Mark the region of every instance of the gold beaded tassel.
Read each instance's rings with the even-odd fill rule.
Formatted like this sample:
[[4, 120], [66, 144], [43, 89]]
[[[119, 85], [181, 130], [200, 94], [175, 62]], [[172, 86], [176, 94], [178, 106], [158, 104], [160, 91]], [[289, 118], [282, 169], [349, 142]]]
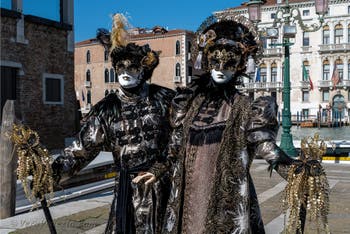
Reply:
[[290, 168], [288, 174], [288, 183], [284, 191], [283, 208], [285, 214], [289, 211], [289, 217], [287, 225], [285, 228], [284, 233], [303, 233], [300, 213], [301, 207], [306, 207], [306, 220], [303, 221], [308, 223], [307, 227], [313, 233], [330, 233], [327, 218], [329, 211], [329, 186], [324, 169], [320, 163], [320, 161], [327, 148], [325, 142], [321, 140], [318, 134], [315, 134], [314, 137], [307, 137], [301, 140], [301, 150], [299, 160], [296, 160]]
[[[38, 201], [42, 201], [45, 197], [45, 193], [49, 193], [48, 205], [53, 197], [54, 185], [53, 174], [50, 162], [51, 158], [49, 155], [48, 150], [41, 145], [39, 139], [39, 135], [34, 131], [29, 128], [22, 125], [14, 125], [12, 134], [11, 135], [11, 140], [13, 141], [17, 151], [18, 159], [18, 163], [17, 174], [18, 178], [22, 183], [25, 194], [28, 200], [36, 206]], [[32, 184], [29, 186], [27, 178], [32, 175]]]

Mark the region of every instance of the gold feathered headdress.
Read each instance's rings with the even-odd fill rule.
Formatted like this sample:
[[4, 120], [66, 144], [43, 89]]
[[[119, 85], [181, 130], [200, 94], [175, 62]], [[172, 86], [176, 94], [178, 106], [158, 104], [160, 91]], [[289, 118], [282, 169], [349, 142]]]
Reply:
[[127, 19], [123, 14], [119, 13], [113, 16], [113, 24], [111, 36], [112, 46], [111, 50], [112, 50], [116, 47], [121, 46], [126, 46], [128, 43], [129, 39], [127, 29], [128, 28], [130, 27], [130, 24]]

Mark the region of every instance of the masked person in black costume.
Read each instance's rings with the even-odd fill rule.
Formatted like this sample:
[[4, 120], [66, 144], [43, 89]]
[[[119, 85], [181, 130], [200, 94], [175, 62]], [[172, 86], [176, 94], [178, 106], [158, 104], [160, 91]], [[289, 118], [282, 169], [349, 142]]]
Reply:
[[271, 97], [260, 97], [253, 101], [239, 92], [235, 87], [240, 79], [245, 76], [246, 65], [249, 56], [254, 58], [259, 51], [259, 46], [252, 32], [253, 25], [249, 28], [248, 20], [242, 17], [238, 17], [234, 20], [224, 18], [218, 21], [213, 17], [207, 20], [198, 31], [198, 38], [196, 42], [198, 55], [195, 62], [195, 68], [202, 69], [205, 73], [194, 79], [192, 85], [186, 89], [178, 92], [173, 101], [174, 109], [174, 124], [176, 128], [173, 134], [169, 159], [172, 163], [172, 189], [169, 201], [163, 233], [185, 233], [189, 234], [214, 233], [252, 233], [256, 234], [264, 233], [264, 226], [261, 217], [257, 197], [249, 171], [252, 161], [256, 157], [262, 157], [275, 169], [285, 178], [287, 178], [287, 168], [293, 161], [274, 143], [278, 128], [276, 117], [277, 107], [275, 100]]
[[57, 157], [52, 166], [56, 180], [61, 182], [72, 176], [95, 158], [101, 150], [112, 152], [117, 170], [117, 175], [112, 205], [108, 222], [105, 233], [159, 233], [166, 205], [169, 184], [167, 180], [165, 163], [167, 152], [167, 147], [170, 130], [169, 117], [169, 108], [174, 91], [146, 82], [151, 76], [159, 61], [158, 53], [150, 49], [148, 45], [140, 46], [133, 43], [127, 43], [127, 36], [123, 15], [116, 14], [114, 18], [114, 26], [110, 36], [107, 31], [100, 30], [97, 37], [105, 46], [111, 47], [111, 54], [112, 64], [116, 71], [120, 86], [116, 93], [111, 93], [95, 105], [85, 119], [85, 123], [80, 132], [77, 139], [72, 146], [65, 149], [64, 155]]

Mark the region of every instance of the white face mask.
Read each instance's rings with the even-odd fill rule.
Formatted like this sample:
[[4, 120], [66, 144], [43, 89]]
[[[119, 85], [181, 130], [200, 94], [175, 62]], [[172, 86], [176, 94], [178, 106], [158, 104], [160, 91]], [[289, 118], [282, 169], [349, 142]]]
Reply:
[[219, 84], [223, 84], [229, 82], [232, 78], [234, 74], [234, 72], [229, 70], [221, 70], [223, 71], [212, 69], [211, 72], [211, 76], [215, 83]]
[[142, 76], [141, 72], [131, 73], [127, 71], [125, 71], [118, 75], [118, 80], [120, 85], [124, 88], [133, 88], [137, 86], [141, 83], [142, 77]]

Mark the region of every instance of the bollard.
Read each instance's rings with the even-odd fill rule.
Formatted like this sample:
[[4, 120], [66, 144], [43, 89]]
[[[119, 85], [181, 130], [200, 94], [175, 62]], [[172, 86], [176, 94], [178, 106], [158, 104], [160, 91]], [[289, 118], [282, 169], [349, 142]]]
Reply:
[[3, 109], [2, 120], [1, 125], [0, 148], [0, 219], [4, 219], [15, 215], [16, 197], [16, 155], [13, 149], [13, 144], [9, 138], [9, 134], [12, 130], [15, 119], [15, 100], [7, 100]]

